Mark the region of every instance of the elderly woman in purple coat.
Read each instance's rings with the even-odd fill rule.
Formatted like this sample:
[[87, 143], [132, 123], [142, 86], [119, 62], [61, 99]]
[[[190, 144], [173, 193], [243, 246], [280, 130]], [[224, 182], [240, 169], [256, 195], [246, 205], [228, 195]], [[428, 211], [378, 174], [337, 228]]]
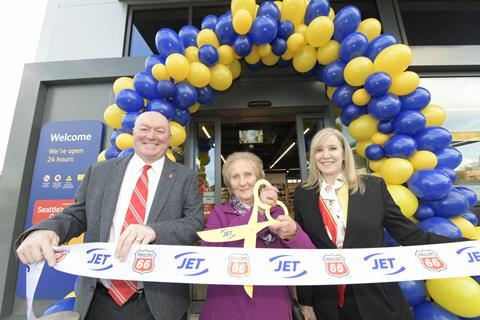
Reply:
[[[292, 320], [292, 309], [290, 288], [285, 286], [255, 286], [253, 300], [248, 296], [242, 286], [228, 285], [209, 285], [206, 300], [199, 320], [240, 320]], [[254, 200], [253, 189], [257, 180], [264, 178], [263, 164], [260, 158], [250, 152], [235, 152], [228, 157], [223, 167], [222, 172], [224, 182], [230, 191], [231, 197], [226, 204], [215, 206], [208, 218], [205, 229], [214, 229], [247, 224], [251, 215]], [[278, 190], [272, 186], [266, 186], [260, 193], [260, 201], [272, 206], [271, 214], [279, 223], [265, 229], [257, 234], [256, 248], [293, 248], [314, 249], [314, 246], [308, 237], [297, 223], [287, 215], [283, 211], [279, 206], [275, 206]], [[243, 247], [243, 240], [234, 242], [218, 243], [201, 242], [205, 246]], [[264, 212], [259, 210], [259, 221], [266, 220]]]

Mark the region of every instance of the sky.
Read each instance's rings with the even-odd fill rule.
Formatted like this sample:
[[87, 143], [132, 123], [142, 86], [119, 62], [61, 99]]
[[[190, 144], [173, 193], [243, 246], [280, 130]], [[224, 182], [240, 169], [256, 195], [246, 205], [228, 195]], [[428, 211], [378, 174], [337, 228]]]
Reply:
[[0, 13], [0, 38], [2, 50], [0, 52], [0, 69], [2, 73], [0, 96], [0, 173], [2, 172], [15, 107], [23, 71], [24, 64], [35, 62], [35, 58], [46, 9], [47, 4], [47, 0], [17, 0], [15, 1], [4, 1]]

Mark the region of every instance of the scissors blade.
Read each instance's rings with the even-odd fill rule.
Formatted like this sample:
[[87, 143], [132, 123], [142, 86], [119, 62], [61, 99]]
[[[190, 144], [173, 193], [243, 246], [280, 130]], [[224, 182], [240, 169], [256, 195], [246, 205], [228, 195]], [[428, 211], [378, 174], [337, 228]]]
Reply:
[[228, 242], [240, 240], [244, 239], [247, 234], [250, 228], [247, 224], [242, 226], [230, 227], [226, 228], [210, 230], [197, 232], [198, 236], [204, 241], [211, 242]]

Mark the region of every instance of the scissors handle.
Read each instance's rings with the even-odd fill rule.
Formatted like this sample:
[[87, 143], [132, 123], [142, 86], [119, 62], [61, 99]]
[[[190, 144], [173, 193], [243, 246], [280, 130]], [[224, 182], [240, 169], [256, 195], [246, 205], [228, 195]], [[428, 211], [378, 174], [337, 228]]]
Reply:
[[[254, 188], [254, 207], [252, 212], [252, 216], [250, 220], [256, 222], [258, 218], [258, 207], [259, 207], [265, 210], [265, 215], [268, 221], [274, 222], [275, 220], [271, 215], [270, 210], [271, 206], [266, 204], [261, 201], [259, 194], [259, 190], [261, 186], [273, 186], [270, 182], [264, 179], [260, 179], [255, 183]], [[288, 210], [285, 204], [281, 201], [277, 199], [276, 204], [278, 205], [283, 209], [284, 215], [288, 215]]]

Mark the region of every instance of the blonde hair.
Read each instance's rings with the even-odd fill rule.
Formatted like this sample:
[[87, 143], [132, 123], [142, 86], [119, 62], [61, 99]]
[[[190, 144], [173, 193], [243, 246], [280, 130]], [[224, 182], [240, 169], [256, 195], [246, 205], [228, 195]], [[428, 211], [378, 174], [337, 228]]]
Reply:
[[234, 152], [228, 156], [223, 166], [222, 171], [222, 175], [224, 183], [228, 188], [230, 192], [231, 190], [230, 179], [230, 175], [232, 167], [236, 161], [241, 160], [246, 160], [251, 162], [253, 166], [255, 176], [256, 176], [257, 180], [262, 179], [266, 176], [263, 170], [263, 163], [261, 159], [256, 155], [250, 152]]
[[321, 173], [316, 166], [315, 155], [321, 143], [331, 136], [335, 136], [342, 145], [344, 157], [343, 170], [343, 174], [348, 184], [350, 190], [355, 193], [357, 192], [364, 193], [364, 185], [360, 176], [356, 170], [355, 163], [352, 150], [348, 142], [341, 132], [333, 128], [326, 128], [317, 132], [313, 138], [311, 143], [309, 156], [310, 168], [307, 180], [302, 186], [309, 189], [315, 188], [319, 188], [320, 184], [323, 180], [322, 174]]

